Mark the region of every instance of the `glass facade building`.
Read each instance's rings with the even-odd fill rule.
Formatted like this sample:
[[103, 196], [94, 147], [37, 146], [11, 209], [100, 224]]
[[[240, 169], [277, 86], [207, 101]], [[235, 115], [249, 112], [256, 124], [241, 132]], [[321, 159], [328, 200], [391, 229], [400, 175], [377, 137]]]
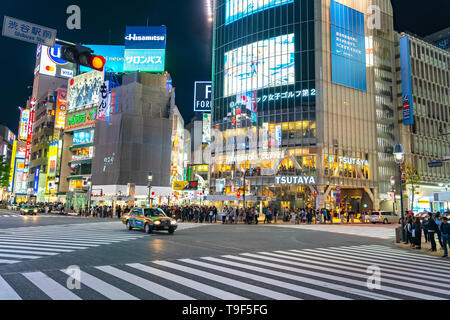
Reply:
[[[246, 199], [251, 205], [266, 201], [280, 207], [319, 207], [338, 208], [360, 212], [365, 208], [370, 209], [379, 207], [379, 182], [393, 174], [392, 166], [386, 164], [386, 170], [378, 172], [379, 157], [391, 160], [387, 154], [395, 142], [395, 80], [392, 21], [392, 9], [389, 1], [280, 0], [276, 1], [238, 0], [215, 0], [213, 52], [213, 93], [210, 186], [211, 199], [240, 201], [245, 190]], [[389, 26], [377, 31], [370, 27], [368, 8], [377, 1], [379, 17]], [[386, 148], [378, 148], [379, 140], [381, 134], [389, 136]], [[336, 201], [336, 186], [342, 187], [342, 202]], [[388, 121], [378, 123], [381, 118], [385, 120], [385, 113], [389, 115]]]

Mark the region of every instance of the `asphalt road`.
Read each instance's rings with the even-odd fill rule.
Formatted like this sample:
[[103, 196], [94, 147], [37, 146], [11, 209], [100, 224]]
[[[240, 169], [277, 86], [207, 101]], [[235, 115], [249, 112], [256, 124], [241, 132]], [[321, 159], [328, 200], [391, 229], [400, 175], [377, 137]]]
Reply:
[[[15, 217], [14, 213], [2, 211], [0, 215], [0, 299], [53, 299], [60, 300], [75, 299], [92, 300], [115, 299], [166, 299], [173, 300], [196, 299], [223, 299], [227, 300], [258, 299], [425, 299], [450, 299], [450, 261], [400, 249], [393, 244], [394, 226], [269, 226], [265, 225], [179, 224], [179, 228], [172, 236], [163, 231], [148, 235], [138, 230], [129, 231], [117, 220], [74, 217], [56, 217], [41, 215], [34, 217]], [[367, 287], [368, 269], [373, 270], [380, 267], [381, 287], [371, 288]], [[417, 277], [404, 277], [408, 270], [416, 270]], [[77, 283], [73, 278], [81, 280], [81, 286], [73, 288], [67, 283]], [[71, 273], [69, 266], [79, 267], [82, 273]]]

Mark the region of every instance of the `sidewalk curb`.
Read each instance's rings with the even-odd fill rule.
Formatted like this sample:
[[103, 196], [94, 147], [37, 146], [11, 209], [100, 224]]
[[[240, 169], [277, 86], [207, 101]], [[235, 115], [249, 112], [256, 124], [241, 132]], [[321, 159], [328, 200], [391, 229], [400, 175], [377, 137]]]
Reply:
[[429, 248], [424, 248], [422, 245], [422, 249], [418, 250], [410, 247], [409, 244], [398, 243], [394, 240], [393, 244], [398, 247], [411, 251], [418, 253], [424, 254], [426, 255], [438, 257], [445, 261], [446, 260], [450, 260], [450, 259], [448, 256], [445, 260], [442, 256], [443, 254], [443, 250], [438, 248], [436, 252], [431, 252], [426, 250]]

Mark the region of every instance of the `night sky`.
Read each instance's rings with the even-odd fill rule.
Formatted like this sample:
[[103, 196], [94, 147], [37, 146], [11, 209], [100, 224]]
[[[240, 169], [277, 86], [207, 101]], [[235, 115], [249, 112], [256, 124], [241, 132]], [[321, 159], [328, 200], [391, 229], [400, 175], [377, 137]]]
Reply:
[[[166, 69], [172, 76], [177, 95], [176, 102], [187, 124], [193, 116], [193, 82], [199, 80], [211, 80], [211, 25], [207, 20], [204, 0], [139, 0], [117, 1], [55, 0], [23, 1], [1, 0], [0, 5], [0, 16], [2, 24], [5, 15], [57, 29], [57, 38], [72, 42], [95, 44], [124, 44], [125, 25], [146, 25], [148, 20], [148, 25], [166, 25], [168, 32], [167, 38]], [[1, 96], [0, 107], [0, 123], [7, 126], [17, 134], [19, 117], [18, 106], [24, 106], [27, 98], [31, 95], [31, 88], [26, 87], [32, 86], [36, 45], [29, 43], [0, 36], [0, 92]], [[450, 0], [392, 0], [395, 20], [395, 29], [399, 31], [409, 31], [422, 36], [441, 30], [449, 26]], [[66, 12], [67, 6], [77, 4], [81, 9], [81, 30], [68, 30], [65, 22], [69, 16]]]

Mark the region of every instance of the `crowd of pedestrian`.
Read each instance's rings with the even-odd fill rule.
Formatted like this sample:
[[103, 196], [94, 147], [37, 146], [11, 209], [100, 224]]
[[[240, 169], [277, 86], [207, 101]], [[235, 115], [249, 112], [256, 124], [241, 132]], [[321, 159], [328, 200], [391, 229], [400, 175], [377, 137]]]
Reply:
[[422, 216], [420, 215], [415, 216], [411, 215], [408, 215], [406, 220], [405, 229], [407, 237], [407, 242], [412, 247], [416, 249], [421, 249], [422, 241], [422, 232], [426, 243], [430, 242], [430, 247], [429, 251], [433, 252], [437, 252], [436, 235], [443, 253], [443, 257], [448, 257], [449, 235], [450, 228], [448, 224], [448, 218], [438, 213], [428, 213]]

